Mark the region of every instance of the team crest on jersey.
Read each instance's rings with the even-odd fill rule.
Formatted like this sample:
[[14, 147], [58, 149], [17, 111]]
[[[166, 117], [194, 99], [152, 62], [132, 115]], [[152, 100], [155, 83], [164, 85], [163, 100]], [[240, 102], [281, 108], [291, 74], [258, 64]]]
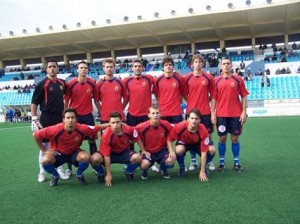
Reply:
[[75, 142], [79, 142], [80, 138], [79, 140], [79, 137], [75, 137], [74, 141], [75, 139]]
[[235, 85], [233, 81], [231, 84], [231, 87], [234, 87]]
[[117, 92], [119, 89], [119, 87], [117, 86], [115, 86], [114, 90]]
[[226, 127], [224, 125], [220, 125], [218, 129], [220, 133], [221, 132], [222, 133], [226, 131]]
[[165, 136], [165, 134], [163, 133], [161, 133], [161, 138], [164, 138]]
[[204, 85], [206, 84], [204, 80], [203, 80], [201, 84]]
[[194, 141], [195, 143], [199, 141], [199, 138], [194, 138]]
[[142, 86], [145, 87], [146, 86], [146, 82], [142, 82]]
[[88, 87], [87, 92], [89, 95], [91, 92], [91, 91]]
[[208, 136], [204, 141], [205, 146], [206, 145], [209, 145], [209, 141], [210, 143]]
[[61, 84], [60, 88], [63, 92], [63, 86]]
[[175, 88], [177, 86], [175, 82], [171, 85]]

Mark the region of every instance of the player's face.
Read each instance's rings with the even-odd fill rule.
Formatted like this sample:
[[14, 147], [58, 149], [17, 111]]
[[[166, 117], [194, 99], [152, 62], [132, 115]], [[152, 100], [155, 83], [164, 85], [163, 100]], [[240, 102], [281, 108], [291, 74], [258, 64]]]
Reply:
[[56, 77], [59, 69], [58, 68], [57, 64], [54, 62], [49, 62], [46, 69], [48, 75], [50, 75], [52, 77]]
[[103, 67], [104, 71], [107, 76], [113, 76], [114, 70], [115, 68], [113, 63], [105, 63]]
[[65, 128], [68, 132], [72, 132], [75, 128], [75, 123], [76, 125], [77, 119], [75, 113], [71, 112], [67, 112], [64, 116], [63, 121], [65, 124]]
[[135, 62], [132, 67], [132, 69], [134, 73], [134, 75], [141, 75], [142, 71], [143, 71], [143, 67], [141, 63], [137, 62]]
[[163, 67], [165, 73], [172, 73], [174, 69], [174, 67], [172, 63], [170, 61], [169, 63], [165, 63]]
[[109, 122], [114, 133], [116, 133], [116, 134], [120, 132], [121, 130], [122, 123], [120, 118], [116, 117], [118, 118], [110, 118], [110, 121]]
[[228, 59], [222, 59], [221, 64], [221, 68], [223, 73], [230, 73], [232, 68], [232, 64], [230, 60]]
[[148, 116], [150, 120], [151, 124], [157, 124], [159, 121], [160, 117], [160, 113], [159, 109], [156, 109], [150, 108], [148, 115]]
[[193, 63], [194, 72], [195, 71], [201, 71], [203, 67], [203, 63], [200, 59], [196, 58]]
[[200, 119], [196, 114], [192, 113], [189, 115], [188, 121], [189, 123], [189, 129], [193, 129], [197, 128], [200, 123]]
[[85, 77], [87, 76], [88, 72], [88, 66], [86, 64], [82, 63], [78, 65], [78, 70], [77, 68], [78, 76]]

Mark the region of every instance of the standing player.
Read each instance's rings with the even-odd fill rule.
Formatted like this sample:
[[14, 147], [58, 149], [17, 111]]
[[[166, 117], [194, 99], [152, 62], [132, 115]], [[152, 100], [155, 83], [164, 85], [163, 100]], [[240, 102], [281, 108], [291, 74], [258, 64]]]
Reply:
[[[109, 126], [109, 124], [105, 124], [98, 126], [90, 126], [83, 124], [76, 123], [77, 121], [77, 113], [75, 109], [68, 109], [64, 111], [63, 118], [63, 122], [56, 125], [50, 126], [47, 127], [35, 132], [33, 135], [36, 142], [38, 146], [43, 153], [42, 162], [44, 168], [48, 173], [52, 175], [52, 179], [50, 182], [50, 186], [53, 187], [57, 186], [60, 175], [55, 168], [65, 163], [71, 163], [78, 168], [76, 175], [78, 180], [81, 185], [85, 185], [86, 183], [83, 173], [89, 166], [90, 159], [90, 155], [86, 152], [80, 148], [82, 142], [86, 136], [93, 135], [97, 134], [97, 132]], [[45, 138], [50, 140], [50, 149], [46, 151], [46, 149], [42, 142]]]
[[137, 132], [131, 127], [122, 123], [121, 119], [122, 117], [120, 113], [116, 112], [112, 112], [110, 115], [109, 122], [111, 126], [103, 131], [100, 144], [100, 153], [95, 153], [92, 157], [91, 161], [93, 168], [97, 171], [98, 175], [98, 180], [101, 184], [104, 178], [104, 173], [103, 164], [105, 164], [106, 173], [105, 180], [105, 186], [111, 186], [112, 184], [111, 164], [114, 163], [128, 164], [128, 165], [124, 172], [127, 177], [128, 181], [133, 180], [133, 173], [136, 168], [140, 166], [141, 160], [141, 155], [130, 149], [130, 141], [134, 141], [137, 142], [143, 154], [144, 152], [144, 147], [142, 142]]
[[[186, 113], [188, 114], [191, 110], [195, 108], [199, 110], [201, 114], [201, 123], [205, 126], [208, 131], [210, 140], [210, 147], [212, 151], [216, 151], [212, 141], [211, 134], [213, 131], [213, 126], [211, 122], [210, 102], [214, 88], [214, 80], [212, 76], [202, 70], [205, 61], [202, 55], [197, 54], [193, 56], [192, 61], [193, 72], [188, 73], [184, 78], [185, 82], [185, 97], [187, 100], [187, 108]], [[194, 151], [190, 151], [191, 157], [191, 164], [189, 168], [190, 171], [195, 170], [198, 166], [197, 162], [196, 155]], [[214, 162], [210, 161], [208, 168], [211, 170], [215, 170]]]
[[[65, 108], [69, 108], [76, 109], [78, 116], [77, 120], [79, 123], [94, 126], [95, 124], [93, 113], [93, 99], [95, 95], [96, 91], [96, 82], [92, 78], [88, 77], [88, 66], [86, 62], [82, 61], [77, 64], [77, 68], [78, 76], [70, 80], [67, 84], [67, 92], [65, 96]], [[91, 155], [97, 151], [97, 147], [95, 141], [97, 138], [97, 136], [87, 136], [88, 141]]]
[[148, 114], [149, 120], [140, 124], [136, 126], [136, 129], [139, 133], [143, 142], [145, 149], [142, 156], [142, 161], [141, 166], [142, 172], [141, 179], [148, 179], [148, 175], [147, 170], [156, 162], [160, 164], [160, 169], [164, 178], [169, 179], [170, 175], [166, 169], [173, 167], [175, 162], [176, 156], [172, 148], [168, 149], [167, 144], [167, 137], [172, 129], [172, 127], [170, 123], [166, 121], [160, 119], [160, 113], [158, 105], [152, 105], [148, 110]]
[[184, 88], [183, 79], [180, 74], [174, 72], [174, 62], [172, 58], [167, 57], [163, 59], [162, 63], [164, 72], [156, 81], [154, 87], [154, 92], [161, 111], [161, 119], [166, 120], [171, 123], [174, 124], [181, 122], [183, 120], [182, 115], [181, 103], [184, 92]]
[[199, 175], [199, 181], [207, 181], [208, 179], [205, 170], [207, 162], [208, 164], [212, 160], [215, 154], [215, 151], [209, 148], [209, 135], [204, 125], [200, 123], [201, 113], [196, 109], [191, 109], [188, 115], [188, 120], [175, 125], [168, 137], [167, 143], [169, 148], [173, 148], [173, 141], [177, 140], [175, 148], [177, 159], [179, 166], [179, 173], [178, 171], [179, 176], [185, 176], [185, 167], [184, 160], [185, 154], [187, 150], [193, 151], [198, 154], [201, 158], [201, 165]]
[[152, 103], [152, 91], [154, 82], [154, 78], [150, 75], [142, 75], [143, 70], [144, 68], [140, 60], [134, 60], [133, 63], [132, 68], [134, 75], [129, 77], [126, 77], [123, 81], [125, 85], [129, 104], [126, 123], [130, 126], [135, 126], [139, 124], [148, 120], [148, 110]]
[[114, 76], [115, 62], [113, 58], [108, 58], [103, 61], [103, 68], [105, 72], [105, 76], [104, 79], [99, 80], [97, 84], [97, 93], [95, 97], [95, 101], [99, 112], [101, 123], [109, 123], [109, 114], [113, 112], [119, 112], [122, 116], [122, 121], [126, 120], [123, 111], [128, 102], [126, 91], [125, 87], [122, 81]]
[[232, 65], [232, 61], [228, 58], [222, 58], [221, 63], [222, 75], [216, 78], [215, 79], [215, 90], [212, 99], [211, 111], [211, 115], [212, 123], [217, 125], [219, 140], [218, 148], [219, 152], [220, 162], [218, 169], [218, 171], [225, 172], [225, 159], [226, 147], [227, 133], [231, 133], [232, 151], [234, 159], [234, 169], [238, 172], [242, 172], [243, 169], [239, 161], [240, 148], [240, 144], [238, 138], [242, 131], [242, 126], [246, 121], [247, 114], [246, 113], [247, 99], [248, 91], [246, 90], [244, 82], [240, 76], [235, 76], [231, 73]]
[[[66, 85], [64, 80], [57, 78], [58, 70], [59, 70], [58, 66], [57, 61], [53, 59], [49, 59], [47, 62], [46, 67], [47, 76], [42, 80], [38, 83], [33, 93], [31, 102], [32, 130], [34, 132], [44, 127], [46, 127], [60, 123], [62, 120], [62, 115], [64, 107], [64, 100], [63, 98], [66, 91]], [[44, 182], [46, 179], [45, 171], [41, 163], [41, 159], [43, 155], [43, 151], [39, 151], [39, 163], [40, 171], [38, 175], [38, 182]], [[62, 179], [68, 179], [69, 177], [63, 172], [62, 167], [58, 167], [58, 171]], [[43, 144], [46, 151], [49, 147], [49, 140], [44, 139]], [[37, 116], [38, 106], [41, 112], [40, 118], [39, 120]]]

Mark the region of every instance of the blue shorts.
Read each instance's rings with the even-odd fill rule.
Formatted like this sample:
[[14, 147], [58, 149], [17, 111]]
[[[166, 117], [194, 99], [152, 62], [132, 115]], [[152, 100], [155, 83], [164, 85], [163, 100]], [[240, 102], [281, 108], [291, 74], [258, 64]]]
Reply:
[[130, 160], [133, 154], [137, 153], [136, 152], [132, 150], [128, 149], [129, 150], [126, 150], [121, 153], [111, 153], [110, 157], [111, 161], [111, 164], [116, 163], [125, 164], [127, 164], [131, 163]]
[[56, 168], [64, 164], [65, 163], [70, 163], [74, 165], [76, 167], [78, 167], [78, 161], [76, 160], [77, 156], [79, 153], [80, 152], [84, 150], [78, 149], [76, 150], [71, 154], [70, 155], [62, 154], [61, 154], [57, 152], [55, 156], [53, 157], [55, 157], [55, 161], [54, 165]]
[[165, 120], [172, 124], [176, 124], [181, 122], [182, 120], [183, 122], [183, 118], [182, 115], [179, 115], [175, 116], [161, 116], [161, 119], [164, 120]]
[[176, 145], [181, 145], [185, 146], [186, 150], [186, 152], [188, 151], [192, 151], [196, 153], [200, 156], [201, 156], [200, 147], [200, 143], [194, 144], [188, 144], [178, 141], [177, 141], [175, 145], [178, 146]]
[[148, 120], [149, 120], [149, 117], [147, 115], [141, 116], [135, 116], [131, 115], [128, 111], [127, 115], [126, 120], [127, 125], [134, 127], [135, 126]]
[[165, 162], [168, 158], [169, 156], [169, 152], [167, 148], [165, 148], [160, 151], [161, 152], [155, 153], [151, 153], [151, 154], [150, 158], [144, 155], [143, 154], [142, 159], [144, 159], [148, 160], [151, 164], [151, 166], [156, 162], [160, 164], [165, 163]]
[[238, 120], [241, 118], [237, 117], [217, 117], [217, 123], [218, 135], [221, 136], [226, 136], [228, 132], [229, 133], [232, 135], [239, 136], [242, 132], [242, 125], [240, 121]]

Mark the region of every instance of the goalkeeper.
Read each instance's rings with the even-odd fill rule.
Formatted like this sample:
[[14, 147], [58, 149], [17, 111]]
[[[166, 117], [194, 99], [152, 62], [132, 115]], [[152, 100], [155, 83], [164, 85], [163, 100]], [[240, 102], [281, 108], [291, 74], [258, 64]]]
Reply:
[[[66, 91], [66, 85], [64, 80], [57, 78], [57, 76], [59, 69], [57, 61], [53, 59], [49, 59], [46, 65], [46, 77], [39, 82], [36, 87], [33, 94], [31, 102], [31, 109], [32, 123], [31, 128], [33, 132], [45, 127], [51, 126], [62, 122], [62, 117], [64, 106], [63, 97]], [[41, 164], [41, 159], [43, 154], [40, 150], [39, 163], [40, 171], [38, 175], [38, 182], [42, 182], [46, 181], [46, 177], [44, 168]], [[62, 170], [62, 166], [57, 169], [61, 179], [67, 179], [70, 177]], [[45, 149], [49, 149], [49, 140], [44, 138], [43, 143]], [[41, 113], [39, 120], [38, 118], [38, 106]]]

